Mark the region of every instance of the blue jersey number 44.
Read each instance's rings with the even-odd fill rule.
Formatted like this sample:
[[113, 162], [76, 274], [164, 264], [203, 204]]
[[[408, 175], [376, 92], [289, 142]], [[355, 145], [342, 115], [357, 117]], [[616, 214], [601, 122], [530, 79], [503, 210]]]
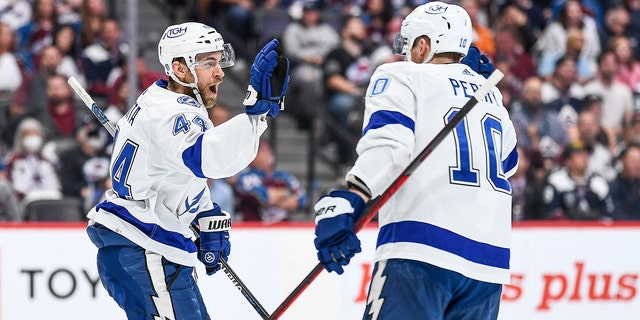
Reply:
[[117, 193], [120, 198], [131, 199], [131, 189], [130, 185], [127, 181], [136, 152], [138, 149], [138, 145], [127, 139], [113, 164], [112, 171], [112, 180], [113, 190]]

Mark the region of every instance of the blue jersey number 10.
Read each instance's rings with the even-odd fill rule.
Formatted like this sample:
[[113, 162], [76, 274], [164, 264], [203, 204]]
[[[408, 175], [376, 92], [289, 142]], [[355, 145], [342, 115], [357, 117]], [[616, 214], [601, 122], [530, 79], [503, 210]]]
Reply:
[[[502, 164], [501, 157], [501, 150], [497, 149], [500, 145], [500, 141], [502, 134], [502, 126], [500, 120], [491, 115], [487, 114], [481, 120], [481, 124], [485, 151], [486, 161], [488, 168], [487, 179], [495, 191], [507, 193], [511, 193], [511, 187], [509, 182], [504, 176], [501, 169]], [[458, 153], [456, 166], [450, 167], [450, 183], [473, 186], [480, 186], [479, 172], [481, 171], [473, 166], [472, 149], [470, 135], [466, 116], [459, 125], [453, 131]], [[451, 120], [460, 109], [451, 109], [447, 114], [445, 118], [447, 122]]]

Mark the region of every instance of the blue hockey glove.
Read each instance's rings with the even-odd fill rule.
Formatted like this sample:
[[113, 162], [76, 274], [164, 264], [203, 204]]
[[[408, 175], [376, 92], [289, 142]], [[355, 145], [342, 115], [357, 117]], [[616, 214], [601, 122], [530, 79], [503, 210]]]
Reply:
[[246, 113], [252, 115], [266, 114], [272, 117], [276, 117], [284, 105], [284, 98], [288, 88], [289, 78], [289, 60], [285, 57], [281, 55], [281, 51], [278, 39], [273, 39], [263, 47], [256, 56], [251, 68], [250, 84], [248, 87], [244, 102]]
[[478, 47], [471, 45], [467, 54], [461, 61], [461, 63], [465, 64], [478, 73], [487, 79], [495, 69], [494, 65], [490, 62], [489, 58], [485, 54], [481, 54]]
[[318, 251], [318, 258], [326, 270], [330, 272], [334, 271], [338, 274], [342, 274], [344, 270], [341, 267], [347, 265], [355, 254], [361, 252], [360, 242], [354, 231], [354, 222], [364, 213], [365, 207], [365, 201], [357, 194], [347, 190], [336, 190], [320, 198], [314, 207], [316, 227], [315, 229], [316, 239], [314, 240], [315, 246]]
[[219, 206], [214, 203], [214, 209], [201, 213], [196, 217], [200, 230], [198, 258], [205, 266], [207, 275], [211, 275], [220, 270], [219, 258], [223, 258], [227, 262], [230, 251], [229, 231], [231, 226], [231, 218], [229, 213], [221, 210]]

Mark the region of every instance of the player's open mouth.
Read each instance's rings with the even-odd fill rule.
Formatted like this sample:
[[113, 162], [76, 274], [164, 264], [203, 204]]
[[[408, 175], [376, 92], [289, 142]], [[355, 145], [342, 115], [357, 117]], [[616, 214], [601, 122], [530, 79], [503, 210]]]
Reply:
[[209, 87], [210, 92], [214, 93], [212, 94], [217, 94], [217, 85], [214, 85]]

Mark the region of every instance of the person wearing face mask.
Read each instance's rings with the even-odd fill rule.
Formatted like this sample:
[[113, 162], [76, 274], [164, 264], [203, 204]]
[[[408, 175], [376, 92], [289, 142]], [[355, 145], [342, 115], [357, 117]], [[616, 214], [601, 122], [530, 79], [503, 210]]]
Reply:
[[31, 118], [25, 118], [19, 125], [15, 137], [14, 146], [10, 153], [7, 168], [8, 175], [15, 193], [22, 206], [26, 206], [29, 202], [42, 199], [57, 199], [61, 198], [61, 186], [58, 174], [53, 164], [42, 156], [41, 150], [44, 143], [43, 128], [38, 120]]

